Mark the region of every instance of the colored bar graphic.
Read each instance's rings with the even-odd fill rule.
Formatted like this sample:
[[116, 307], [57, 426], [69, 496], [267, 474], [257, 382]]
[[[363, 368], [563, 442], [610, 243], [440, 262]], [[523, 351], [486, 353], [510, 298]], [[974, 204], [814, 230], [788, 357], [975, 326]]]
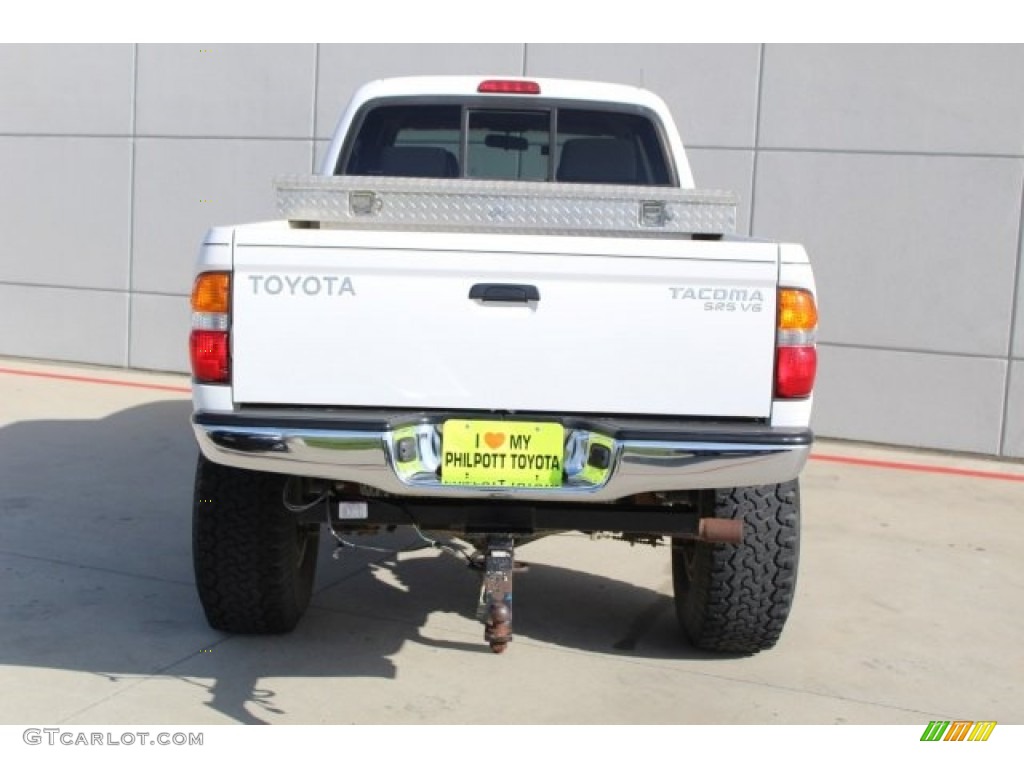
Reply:
[[949, 721], [930, 721], [921, 737], [920, 741], [940, 741], [942, 737], [949, 725]]
[[967, 739], [971, 741], [987, 741], [997, 723], [996, 721], [977, 721]]
[[963, 741], [966, 737], [974, 721], [953, 721], [943, 741]]
[[922, 741], [988, 741], [998, 721], [949, 721], [930, 721], [920, 739]]

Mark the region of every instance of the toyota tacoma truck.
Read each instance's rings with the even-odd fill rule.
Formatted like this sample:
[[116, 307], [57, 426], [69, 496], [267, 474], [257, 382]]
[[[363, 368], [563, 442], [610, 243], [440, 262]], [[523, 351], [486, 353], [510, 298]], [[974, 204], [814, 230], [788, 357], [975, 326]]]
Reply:
[[357, 536], [405, 529], [417, 542], [461, 552], [482, 577], [478, 612], [490, 648], [501, 653], [511, 639], [514, 546], [554, 532], [575, 531], [670, 547], [676, 610], [681, 630], [698, 649], [750, 654], [774, 646], [790, 611], [797, 571], [800, 501], [797, 479], [809, 454], [817, 311], [812, 270], [803, 247], [734, 235], [737, 203], [731, 193], [695, 189], [682, 141], [664, 102], [649, 91], [621, 85], [549, 79], [417, 76], [376, 81], [359, 89], [342, 115], [319, 174], [275, 179], [279, 220], [210, 229], [201, 246], [192, 297], [193, 426], [200, 450], [195, 483], [193, 538], [195, 576], [201, 604], [212, 627], [237, 634], [291, 631], [309, 605], [322, 530], [343, 546], [359, 546]]

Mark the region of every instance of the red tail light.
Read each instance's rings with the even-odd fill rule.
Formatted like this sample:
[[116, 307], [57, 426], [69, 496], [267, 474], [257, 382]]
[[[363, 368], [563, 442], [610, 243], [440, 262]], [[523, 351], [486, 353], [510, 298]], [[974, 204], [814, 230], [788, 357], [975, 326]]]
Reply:
[[192, 330], [190, 337], [190, 354], [192, 371], [196, 380], [201, 383], [225, 383], [229, 381], [230, 374], [228, 333], [224, 331]]
[[811, 395], [815, 382], [817, 366], [816, 341], [817, 319], [817, 309], [813, 294], [809, 291], [801, 289], [781, 288], [779, 292], [775, 381], [775, 397], [784, 399], [803, 398]]
[[776, 397], [783, 398], [800, 398], [809, 396], [813, 389], [816, 375], [817, 361], [816, 349], [813, 345], [799, 347], [779, 347], [776, 368]]

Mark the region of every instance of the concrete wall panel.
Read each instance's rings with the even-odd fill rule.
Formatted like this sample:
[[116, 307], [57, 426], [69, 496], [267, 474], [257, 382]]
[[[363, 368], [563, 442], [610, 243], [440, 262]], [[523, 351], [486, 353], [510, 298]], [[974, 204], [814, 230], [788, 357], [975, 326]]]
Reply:
[[127, 293], [118, 292], [9, 285], [0, 283], [0, 323], [3, 354], [23, 357], [71, 361], [112, 366], [121, 366], [126, 364], [125, 341], [127, 334]]
[[40, 284], [86, 288], [127, 289], [130, 248], [131, 142], [125, 138], [101, 138], [0, 136], [0, 167], [4, 179], [0, 187], [0, 232], [4, 233], [0, 254], [0, 283]]
[[137, 132], [144, 136], [307, 138], [312, 136], [315, 54], [315, 45], [196, 44], [192, 45], [143, 44], [138, 49], [138, 85]]
[[135, 294], [132, 299], [131, 314], [131, 333], [128, 366], [151, 370], [189, 372], [188, 339], [190, 324], [190, 313], [189, 298], [182, 296], [162, 296], [146, 294]]
[[0, 50], [0, 133], [104, 135], [126, 136], [131, 133], [132, 103], [134, 70], [132, 45], [31, 45], [3, 44]]
[[768, 45], [765, 50], [760, 141], [766, 147], [943, 153], [1022, 154], [1024, 143], [1024, 45]]
[[867, 349], [837, 348], [824, 345], [819, 347], [819, 383], [816, 392], [813, 426], [819, 434], [857, 440], [982, 453], [998, 453], [1007, 361]]

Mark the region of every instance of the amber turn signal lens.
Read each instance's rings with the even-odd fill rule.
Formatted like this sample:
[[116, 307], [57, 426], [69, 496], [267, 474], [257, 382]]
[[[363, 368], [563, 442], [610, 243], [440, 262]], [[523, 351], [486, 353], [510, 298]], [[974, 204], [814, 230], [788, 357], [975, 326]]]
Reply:
[[780, 289], [779, 296], [778, 330], [785, 330], [809, 331], [816, 329], [818, 322], [818, 316], [814, 298], [810, 292], [802, 289]]
[[228, 272], [210, 272], [201, 274], [196, 278], [193, 288], [191, 299], [191, 307], [194, 312], [227, 313], [229, 309], [230, 287], [230, 278]]

